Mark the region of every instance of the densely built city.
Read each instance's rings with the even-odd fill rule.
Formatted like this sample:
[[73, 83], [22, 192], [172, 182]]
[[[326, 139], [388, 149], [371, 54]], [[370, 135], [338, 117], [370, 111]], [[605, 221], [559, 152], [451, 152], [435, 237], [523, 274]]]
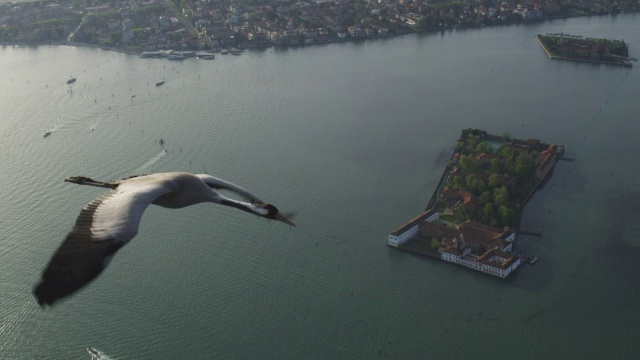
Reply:
[[480, 27], [567, 17], [612, 14], [637, 11], [640, 7], [640, 0], [609, 1], [605, 0], [539, 0], [447, 1], [419, 0], [316, 0], [310, 1], [288, 0], [137, 0], [121, 1], [61, 0], [12, 3], [0, 4], [0, 44], [51, 44], [90, 45], [141, 54], [146, 51], [173, 50], [209, 50], [277, 46], [298, 46], [390, 36], [426, 31]]

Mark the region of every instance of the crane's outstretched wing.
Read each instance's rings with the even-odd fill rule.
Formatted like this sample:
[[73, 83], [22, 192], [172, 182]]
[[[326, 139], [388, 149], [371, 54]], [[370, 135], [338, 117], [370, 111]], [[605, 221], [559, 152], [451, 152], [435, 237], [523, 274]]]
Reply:
[[257, 203], [262, 204], [263, 202], [257, 197], [252, 193], [245, 189], [237, 185], [232, 183], [212, 176], [207, 174], [197, 174], [196, 176], [200, 178], [203, 181], [210, 187], [217, 190], [228, 190], [237, 194], [241, 196], [252, 203]]
[[151, 181], [138, 178], [134, 178], [121, 182], [116, 189], [96, 198], [85, 206], [80, 213], [72, 230], [53, 255], [42, 275], [41, 282], [34, 288], [34, 295], [41, 306], [50, 305], [82, 288], [98, 276], [109, 263], [115, 253], [137, 234], [141, 218], [146, 208], [157, 198], [172, 191], [174, 183], [164, 181]]

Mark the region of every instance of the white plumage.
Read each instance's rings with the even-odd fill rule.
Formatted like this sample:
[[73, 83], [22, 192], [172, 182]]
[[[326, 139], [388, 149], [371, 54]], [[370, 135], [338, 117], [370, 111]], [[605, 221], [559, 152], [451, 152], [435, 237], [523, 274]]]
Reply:
[[[42, 281], [34, 288], [34, 293], [40, 305], [51, 305], [56, 301], [73, 293], [83, 287], [98, 276], [107, 265], [115, 253], [136, 235], [145, 209], [151, 204], [172, 208], [180, 208], [203, 202], [213, 202], [237, 208], [268, 219], [277, 220], [295, 226], [272, 205], [263, 203], [253, 194], [239, 186], [206, 174], [193, 174], [182, 172], [171, 172], [138, 176], [111, 182], [100, 182], [84, 177], [75, 177], [64, 180], [78, 184], [105, 187], [113, 190], [89, 202], [79, 214], [74, 227], [52, 257], [42, 276]], [[231, 191], [243, 197], [246, 201], [240, 201], [226, 197], [217, 192], [219, 189]]]

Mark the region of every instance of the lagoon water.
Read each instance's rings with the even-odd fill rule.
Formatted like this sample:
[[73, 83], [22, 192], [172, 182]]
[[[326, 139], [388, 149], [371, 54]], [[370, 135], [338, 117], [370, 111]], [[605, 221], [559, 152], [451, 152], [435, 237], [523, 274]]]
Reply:
[[[397, 38], [291, 49], [252, 50], [238, 57], [217, 56], [214, 61], [149, 59], [91, 48], [3, 46], [0, 55], [0, 359], [88, 359], [85, 348], [91, 345], [118, 359], [365, 359], [536, 358], [590, 359], [640, 357], [640, 225], [640, 168], [637, 164], [640, 105], [640, 75], [636, 69], [549, 60], [532, 37], [538, 33], [566, 33], [626, 40], [634, 57], [640, 54], [638, 14], [560, 20], [535, 24], [405, 36]], [[388, 232], [423, 210], [462, 129], [471, 127], [564, 145], [577, 161], [559, 163], [552, 177], [526, 208], [522, 227], [543, 232], [541, 237], [521, 237], [520, 252], [541, 258], [537, 265], [524, 267], [505, 281], [385, 247]], [[49, 258], [71, 228], [81, 207], [102, 191], [61, 181], [75, 174], [110, 180], [151, 171], [207, 172], [245, 186], [284, 211], [296, 210], [296, 229], [208, 203], [176, 211], [151, 206], [145, 214], [138, 237], [120, 251], [103, 275], [75, 296], [50, 309], [40, 309], [30, 292]], [[78, 80], [70, 86], [65, 82], [71, 74]]]

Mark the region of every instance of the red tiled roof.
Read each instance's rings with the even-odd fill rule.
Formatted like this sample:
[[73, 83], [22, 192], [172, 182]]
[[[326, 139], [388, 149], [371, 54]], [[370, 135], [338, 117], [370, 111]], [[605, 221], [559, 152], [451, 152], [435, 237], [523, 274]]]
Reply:
[[[496, 250], [489, 251], [484, 254], [479, 258], [476, 261], [483, 264], [497, 268], [503, 270], [510, 266], [520, 258], [511, 254], [506, 253], [496, 249]], [[498, 260], [502, 260], [499, 262], [493, 261], [492, 258]]]
[[454, 247], [446, 247], [441, 250], [441, 252], [451, 254], [457, 256], [458, 256], [462, 255], [462, 251]]
[[[473, 244], [477, 246], [484, 246], [491, 248], [501, 249], [505, 248], [508, 244], [505, 240], [512, 232], [507, 229], [505, 230], [496, 228], [472, 221], [466, 221], [456, 229], [439, 224], [427, 223], [427, 222], [420, 224], [420, 231], [423, 235], [433, 237], [437, 239], [449, 238], [451, 239], [455, 238], [459, 239], [463, 234], [465, 243], [469, 244]], [[449, 245], [450, 242], [443, 242], [443, 245]]]
[[436, 213], [437, 212], [433, 209], [428, 209], [428, 210], [411, 220], [397, 228], [389, 234], [396, 236], [403, 233], [410, 228], [429, 217]]
[[486, 153], [482, 152], [484, 153], [479, 153], [475, 156], [475, 160], [482, 161], [489, 161], [493, 159], [501, 159], [499, 158], [501, 157], [494, 154]]
[[557, 149], [557, 145], [550, 145], [548, 148], [540, 153], [540, 160], [538, 163], [538, 169], [541, 169], [545, 167], [555, 154]]
[[445, 187], [442, 194], [445, 198], [449, 198], [458, 199], [462, 200], [465, 206], [466, 207], [473, 206], [475, 202], [475, 197], [470, 193], [466, 191], [457, 189], [452, 189]]
[[448, 227], [442, 224], [422, 222], [419, 227], [420, 232], [426, 236], [433, 237], [437, 239], [447, 238], [451, 239], [455, 238], [459, 238], [460, 234], [459, 230], [451, 227]]
[[465, 237], [465, 241], [473, 242], [491, 247], [495, 247], [501, 249], [507, 245], [504, 240], [511, 232], [507, 230], [503, 230], [473, 221], [467, 221], [459, 226], [460, 230]]

